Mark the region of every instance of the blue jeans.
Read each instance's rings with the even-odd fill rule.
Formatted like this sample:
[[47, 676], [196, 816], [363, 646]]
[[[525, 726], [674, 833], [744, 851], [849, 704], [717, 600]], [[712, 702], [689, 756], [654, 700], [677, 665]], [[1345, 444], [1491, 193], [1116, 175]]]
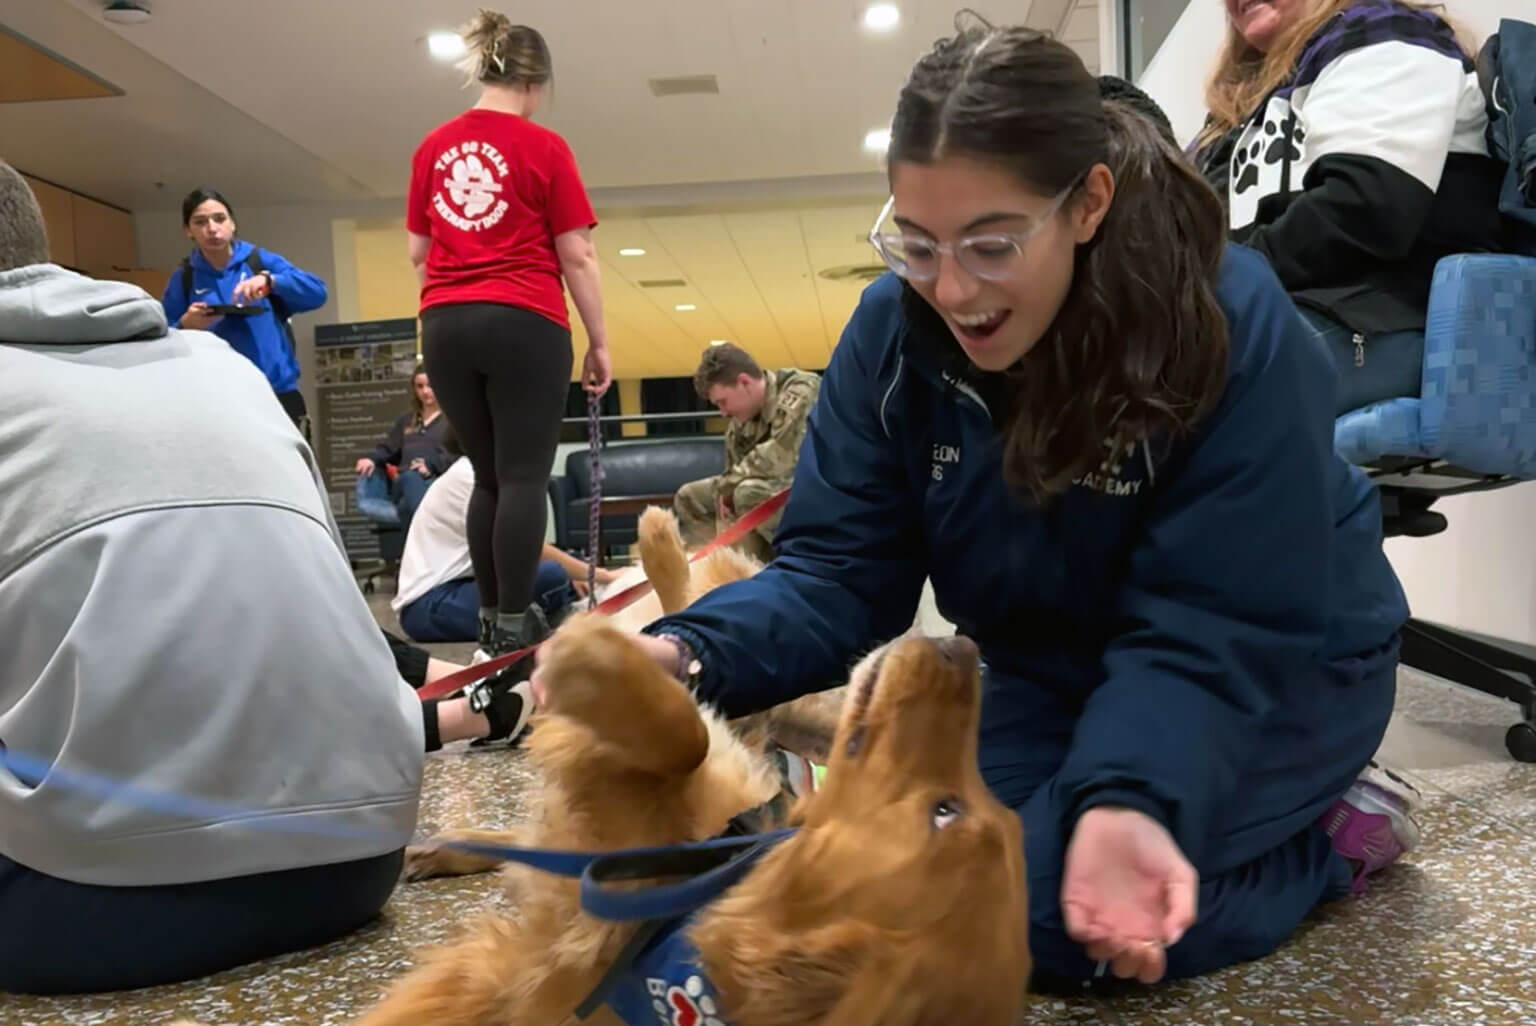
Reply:
[[372, 474], [358, 477], [356, 483], [356, 504], [359, 511], [375, 522], [388, 527], [397, 527], [408, 533], [411, 521], [430, 484], [430, 480], [414, 470], [401, 470], [392, 483], [381, 467]]
[[1422, 369], [1425, 338], [1423, 330], [1381, 333], [1369, 337], [1358, 335], [1345, 325], [1314, 309], [1298, 307], [1303, 318], [1337, 369], [1338, 383], [1335, 399], [1336, 417], [1389, 398], [1420, 396], [1422, 388]]
[[[401, 609], [399, 618], [402, 629], [413, 640], [420, 643], [475, 641], [478, 635], [478, 593], [474, 578], [456, 579], [437, 586]], [[576, 601], [577, 595], [565, 570], [553, 560], [543, 560], [538, 566], [535, 584], [535, 600], [544, 611], [548, 620], [554, 625]]]

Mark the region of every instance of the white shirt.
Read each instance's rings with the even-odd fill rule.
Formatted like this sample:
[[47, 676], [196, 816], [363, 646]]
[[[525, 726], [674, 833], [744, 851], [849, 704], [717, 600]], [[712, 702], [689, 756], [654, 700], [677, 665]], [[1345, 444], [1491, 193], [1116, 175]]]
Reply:
[[474, 488], [473, 468], [468, 457], [460, 457], [428, 487], [412, 520], [400, 562], [397, 593], [390, 603], [396, 613], [441, 584], [473, 575], [466, 533], [467, 508]]

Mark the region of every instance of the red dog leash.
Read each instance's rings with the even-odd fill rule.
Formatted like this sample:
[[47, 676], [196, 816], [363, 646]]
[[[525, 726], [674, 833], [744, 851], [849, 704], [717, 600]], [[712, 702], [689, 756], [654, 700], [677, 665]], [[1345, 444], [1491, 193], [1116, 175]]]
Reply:
[[[440, 697], [467, 686], [522, 658], [539, 646], [531, 646], [464, 668], [419, 689], [418, 697], [424, 701]], [[689, 563], [698, 561], [717, 549], [733, 544], [762, 524], [787, 502], [789, 491], [786, 487], [747, 513], [690, 558]], [[595, 607], [595, 611], [604, 615], [611, 615], [631, 605], [653, 589], [649, 580], [642, 580], [609, 597]], [[589, 550], [596, 552], [598, 535], [589, 535]]]

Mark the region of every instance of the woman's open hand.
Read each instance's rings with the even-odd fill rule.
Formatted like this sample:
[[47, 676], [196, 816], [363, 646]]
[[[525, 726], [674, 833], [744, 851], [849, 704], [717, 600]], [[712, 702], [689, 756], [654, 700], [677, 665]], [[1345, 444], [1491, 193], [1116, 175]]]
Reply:
[[1153, 984], [1167, 971], [1165, 949], [1177, 942], [1195, 921], [1198, 875], [1167, 830], [1147, 814], [1126, 808], [1100, 806], [1081, 814], [1066, 852], [1061, 899], [1066, 930], [1073, 939], [1084, 945], [1090, 958], [1110, 963], [1116, 976]]

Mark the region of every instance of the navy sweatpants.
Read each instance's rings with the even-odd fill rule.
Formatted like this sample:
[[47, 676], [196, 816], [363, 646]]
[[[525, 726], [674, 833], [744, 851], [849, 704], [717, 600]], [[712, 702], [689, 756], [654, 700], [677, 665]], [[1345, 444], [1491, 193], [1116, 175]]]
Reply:
[[126, 990], [186, 981], [272, 957], [324, 944], [347, 935], [376, 918], [395, 888], [405, 856], [402, 849], [373, 858], [180, 885], [117, 887], [82, 884], [46, 875], [0, 856], [0, 968], [0, 994], [76, 994]]
[[[1351, 885], [1351, 869], [1316, 823], [1372, 758], [1384, 734], [1395, 697], [1398, 646], [1395, 642], [1381, 651], [1318, 669], [1318, 680], [1299, 684], [1295, 700], [1276, 710], [1266, 732], [1272, 743], [1255, 745], [1255, 760], [1227, 815], [1217, 821], [1222, 836], [1208, 848], [1220, 866], [1200, 866], [1197, 922], [1168, 953], [1167, 979], [1186, 978], [1267, 955], [1284, 942], [1317, 904], [1345, 897]], [[1093, 978], [1096, 965], [1066, 933], [1059, 902], [1065, 849], [1071, 835], [1067, 799], [1055, 782], [1077, 726], [1073, 698], [1029, 682], [989, 673], [985, 685], [979, 760], [984, 778], [998, 799], [1018, 811], [1023, 823], [1030, 912], [1030, 947], [1036, 970], [1049, 985], [1082, 985]]]

